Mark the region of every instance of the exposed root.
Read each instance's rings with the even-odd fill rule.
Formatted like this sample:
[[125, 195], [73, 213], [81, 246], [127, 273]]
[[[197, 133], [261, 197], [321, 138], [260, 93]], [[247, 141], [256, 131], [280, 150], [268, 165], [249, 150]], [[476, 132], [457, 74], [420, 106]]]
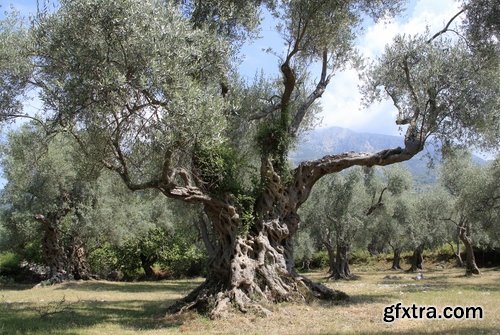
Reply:
[[[183, 299], [177, 302], [168, 309], [168, 314], [181, 314], [188, 311], [195, 311], [199, 313], [207, 315], [212, 319], [223, 319], [228, 317], [233, 313], [238, 311], [242, 313], [252, 313], [259, 316], [265, 317], [272, 314], [271, 310], [265, 307], [272, 303], [277, 303], [283, 301], [292, 301], [309, 302], [316, 299], [335, 301], [348, 299], [348, 295], [343, 292], [334, 290], [320, 283], [316, 283], [305, 277], [301, 276], [292, 276], [288, 275], [286, 287], [291, 288], [284, 296], [282, 291], [269, 289], [267, 286], [263, 291], [254, 283], [255, 287], [265, 294], [259, 295], [249, 294], [249, 291], [241, 288], [224, 289], [219, 285], [215, 285], [207, 281], [202, 284]], [[252, 290], [252, 292], [257, 292], [257, 290]]]

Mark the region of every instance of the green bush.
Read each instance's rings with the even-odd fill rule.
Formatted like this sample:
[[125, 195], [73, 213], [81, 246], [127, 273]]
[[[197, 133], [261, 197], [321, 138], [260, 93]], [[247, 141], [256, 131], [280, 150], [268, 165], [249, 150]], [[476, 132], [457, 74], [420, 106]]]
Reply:
[[200, 276], [204, 275], [206, 271], [206, 256], [201, 250], [194, 245], [189, 245], [180, 241], [176, 241], [170, 245], [162, 252], [159, 263], [163, 270], [167, 272], [169, 276], [175, 278]]
[[21, 260], [20, 256], [12, 252], [2, 252], [4, 253], [0, 253], [0, 274], [3, 275], [13, 275], [19, 272], [20, 268], [20, 264]]
[[90, 252], [87, 259], [92, 270], [96, 274], [104, 277], [112, 271], [118, 270], [118, 262], [116, 253], [113, 247], [108, 242], [99, 247], [95, 249]]
[[368, 250], [364, 249], [356, 249], [351, 253], [350, 258], [350, 263], [355, 264], [371, 264], [375, 259], [369, 252]]
[[310, 265], [311, 268], [325, 268], [329, 267], [329, 259], [327, 251], [318, 251], [314, 253], [313, 253]]

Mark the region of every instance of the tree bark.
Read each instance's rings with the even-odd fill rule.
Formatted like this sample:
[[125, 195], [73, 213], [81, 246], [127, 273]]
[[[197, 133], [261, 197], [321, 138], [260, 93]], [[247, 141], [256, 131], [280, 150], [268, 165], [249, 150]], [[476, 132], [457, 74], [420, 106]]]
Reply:
[[329, 278], [338, 279], [348, 279], [352, 277], [349, 266], [349, 245], [339, 242], [336, 248], [336, 259], [335, 263], [334, 270]]
[[398, 247], [394, 248], [393, 249], [393, 260], [391, 270], [399, 270], [401, 269], [400, 262], [401, 258], [401, 254], [402, 248]]
[[45, 262], [49, 269], [49, 279], [50, 283], [59, 283], [70, 278], [67, 270], [68, 266], [68, 261], [61, 238], [61, 234], [59, 228], [59, 216], [53, 213], [50, 213], [46, 216], [39, 214], [35, 215], [36, 220], [42, 223], [43, 234], [42, 243], [42, 250]]
[[460, 236], [461, 241], [464, 243], [466, 255], [465, 266], [466, 270], [465, 275], [469, 276], [474, 274], [479, 275], [480, 271], [476, 263], [473, 248], [472, 238], [470, 236], [470, 224], [466, 223], [461, 225]]
[[155, 273], [153, 269], [153, 266], [156, 260], [154, 257], [149, 257], [144, 254], [141, 253], [139, 256], [141, 262], [141, 266], [143, 269], [145, 273], [146, 279], [153, 279], [156, 277]]
[[336, 258], [335, 251], [333, 247], [330, 242], [323, 242], [327, 251], [329, 262], [329, 268], [328, 272], [330, 275], [334, 273], [336, 265]]
[[411, 272], [415, 272], [423, 269], [423, 254], [424, 245], [420, 243], [414, 250], [411, 260], [411, 268], [408, 270]]
[[87, 260], [86, 254], [85, 247], [82, 240], [78, 235], [71, 236], [71, 243], [69, 253], [69, 263], [70, 269], [68, 272], [72, 273], [74, 279], [79, 280], [88, 280], [92, 278], [91, 272], [89, 264]]
[[[71, 194], [67, 192], [61, 192], [58, 209], [47, 213], [46, 215], [41, 214], [37, 214], [33, 217], [42, 224], [43, 235], [42, 242], [42, 250], [45, 261], [49, 268], [49, 277], [45, 283], [52, 284], [60, 283], [71, 279], [82, 279], [87, 280], [91, 278], [89, 265], [87, 261], [83, 242], [76, 230], [70, 230], [69, 242], [65, 243], [60, 229], [62, 220], [75, 208]], [[75, 214], [77, 218], [81, 217], [76, 209]]]
[[232, 305], [242, 312], [252, 311], [266, 315], [271, 312], [263, 306], [266, 302], [301, 301], [317, 298], [322, 299], [345, 299], [347, 295], [329, 288], [321, 284], [315, 283], [297, 273], [294, 268], [293, 247], [293, 238], [299, 226], [299, 219], [293, 201], [297, 195], [282, 187], [280, 177], [269, 167], [266, 188], [256, 203], [254, 216], [255, 220], [248, 231], [241, 231], [241, 223], [236, 208], [219, 201], [205, 202], [205, 211], [212, 224], [218, 243], [214, 245], [215, 257], [211, 259], [206, 281], [197, 289], [184, 299], [171, 307], [169, 312], [180, 312], [191, 308], [207, 312], [211, 318], [221, 318], [228, 314]]

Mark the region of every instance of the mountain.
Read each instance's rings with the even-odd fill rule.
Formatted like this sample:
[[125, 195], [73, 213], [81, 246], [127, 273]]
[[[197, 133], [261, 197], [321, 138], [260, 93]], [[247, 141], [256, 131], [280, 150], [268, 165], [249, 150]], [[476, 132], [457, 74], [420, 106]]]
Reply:
[[[336, 154], [350, 151], [359, 152], [375, 152], [389, 148], [404, 147], [404, 137], [360, 132], [356, 132], [348, 129], [337, 127], [330, 127], [314, 130], [305, 135], [296, 148], [290, 155], [292, 162], [296, 165], [303, 161], [317, 159], [327, 155]], [[417, 182], [428, 184], [436, 182], [438, 175], [438, 169], [429, 167], [431, 162], [439, 162], [441, 158], [439, 149], [433, 145], [429, 144], [423, 151], [408, 161], [401, 163], [407, 167], [413, 175]], [[480, 164], [486, 164], [486, 161], [477, 156], [473, 156], [474, 161]]]

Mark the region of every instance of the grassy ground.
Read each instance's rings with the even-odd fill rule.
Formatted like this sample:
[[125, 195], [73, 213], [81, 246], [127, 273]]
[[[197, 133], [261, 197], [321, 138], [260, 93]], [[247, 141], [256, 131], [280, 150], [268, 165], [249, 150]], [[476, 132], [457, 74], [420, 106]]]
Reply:
[[[317, 302], [300, 305], [286, 303], [271, 307], [274, 312], [270, 317], [262, 318], [249, 315], [237, 315], [228, 320], [212, 321], [196, 315], [185, 315], [181, 317], [165, 317], [164, 312], [167, 306], [193, 289], [202, 279], [190, 280], [132, 283], [119, 283], [102, 281], [69, 283], [52, 287], [36, 288], [18, 286], [0, 288], [0, 334], [187, 334], [309, 334], [316, 335], [361, 333], [365, 334], [392, 333], [419, 334], [423, 333], [444, 334], [500, 334], [500, 269], [485, 269], [480, 277], [464, 278], [462, 269], [445, 269], [434, 267], [424, 271], [424, 280], [419, 281], [413, 280], [414, 275], [402, 272], [358, 269], [359, 280], [326, 283], [332, 287], [347, 292], [351, 297], [349, 301], [338, 304]], [[383, 322], [384, 307], [400, 302], [405, 306], [435, 306], [439, 309], [447, 305], [456, 306], [482, 306], [484, 313], [483, 320], [397, 320], [391, 324]], [[317, 272], [307, 274], [317, 280], [323, 280], [324, 273]], [[387, 275], [400, 277], [396, 279], [387, 279]]]

